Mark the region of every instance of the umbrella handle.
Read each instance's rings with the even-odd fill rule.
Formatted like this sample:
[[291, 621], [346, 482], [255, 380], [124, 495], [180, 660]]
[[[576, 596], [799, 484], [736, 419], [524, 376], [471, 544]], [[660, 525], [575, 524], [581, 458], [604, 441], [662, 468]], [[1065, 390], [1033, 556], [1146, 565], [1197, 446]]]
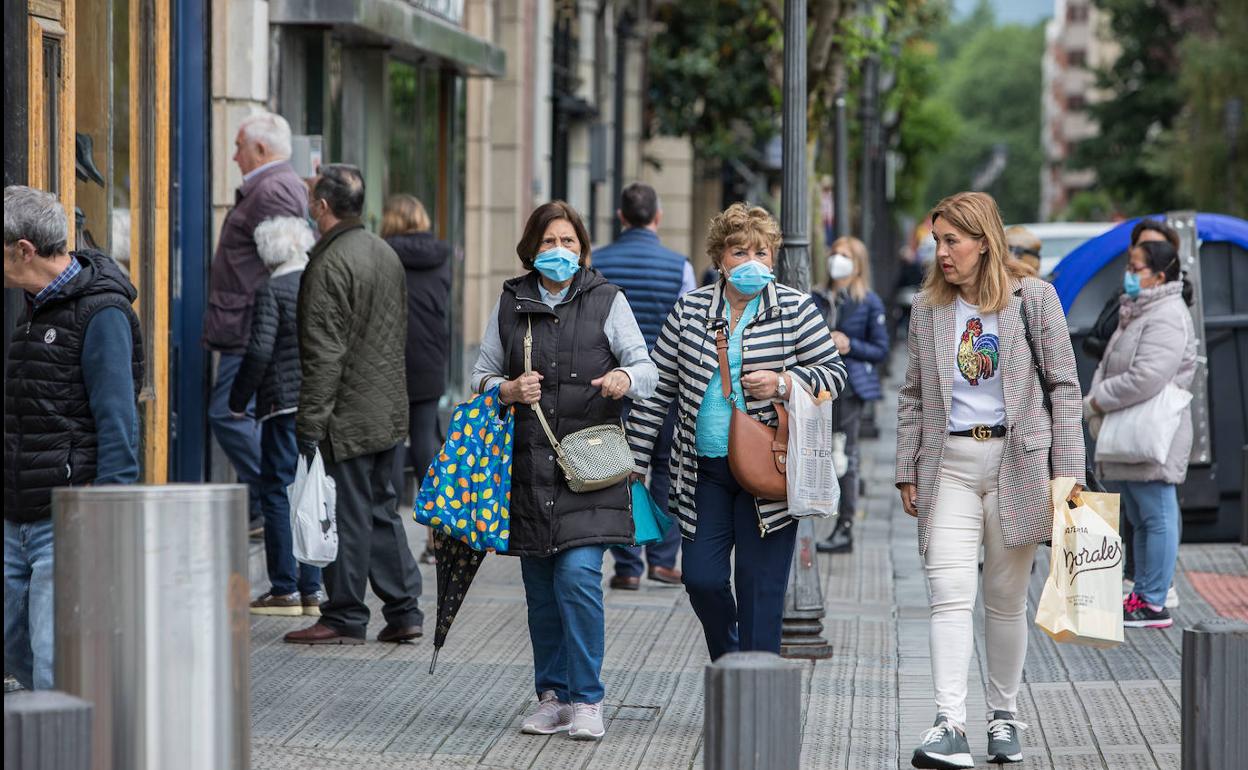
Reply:
[[433, 649], [433, 653], [429, 669], [429, 673], [433, 675], [440, 647], [435, 646]]

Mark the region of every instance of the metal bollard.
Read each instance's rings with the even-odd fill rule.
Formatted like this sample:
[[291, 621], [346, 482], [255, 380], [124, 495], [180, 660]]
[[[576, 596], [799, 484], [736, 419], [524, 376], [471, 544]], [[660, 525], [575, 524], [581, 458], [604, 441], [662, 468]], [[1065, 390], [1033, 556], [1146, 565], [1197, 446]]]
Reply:
[[1215, 619], [1201, 622], [1183, 632], [1181, 697], [1182, 703], [1181, 754], [1183, 770], [1226, 770], [1243, 767], [1244, 756], [1248, 756], [1248, 732], [1243, 729], [1244, 714], [1248, 712], [1248, 622], [1226, 619]]
[[4, 697], [4, 770], [91, 770], [89, 746], [91, 735], [91, 703], [58, 691], [15, 692]]
[[53, 492], [55, 554], [55, 678], [57, 687], [94, 704], [91, 752], [94, 770], [245, 770], [249, 765], [249, 635], [247, 561], [248, 493], [243, 485], [173, 485], [68, 488]]
[[801, 739], [801, 668], [771, 653], [763, 652], [729, 653], [705, 668], [704, 747], [704, 770], [797, 770], [800, 763]]

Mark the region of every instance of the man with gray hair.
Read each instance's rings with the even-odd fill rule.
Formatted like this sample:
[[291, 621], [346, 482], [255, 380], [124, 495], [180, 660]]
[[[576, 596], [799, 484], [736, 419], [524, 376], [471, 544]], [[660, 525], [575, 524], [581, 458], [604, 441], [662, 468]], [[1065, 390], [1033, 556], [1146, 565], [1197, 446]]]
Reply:
[[255, 288], [270, 274], [257, 252], [255, 230], [262, 221], [276, 217], [306, 217], [307, 188], [288, 161], [291, 153], [291, 130], [282, 116], [262, 111], [243, 119], [236, 134], [234, 159], [244, 177], [236, 193], [236, 202], [225, 218], [210, 269], [208, 307], [204, 322], [204, 343], [218, 355], [215, 380], [207, 416], [215, 436], [242, 481], [250, 486], [252, 530], [260, 529], [260, 429], [254, 414], [254, 399], [248, 403], [244, 420], [232, 417], [229, 407], [229, 395], [249, 342]]
[[52, 194], [22, 186], [8, 186], [4, 192], [4, 286], [25, 292], [24, 308], [13, 334], [6, 374], [4, 435], [4, 666], [25, 688], [48, 689], [53, 685], [53, 537], [51, 515], [52, 490], [57, 487], [133, 483], [139, 478], [137, 393], [142, 382], [142, 340], [138, 319], [131, 306], [138, 293], [113, 260], [100, 252], [67, 252], [68, 227], [64, 205]]

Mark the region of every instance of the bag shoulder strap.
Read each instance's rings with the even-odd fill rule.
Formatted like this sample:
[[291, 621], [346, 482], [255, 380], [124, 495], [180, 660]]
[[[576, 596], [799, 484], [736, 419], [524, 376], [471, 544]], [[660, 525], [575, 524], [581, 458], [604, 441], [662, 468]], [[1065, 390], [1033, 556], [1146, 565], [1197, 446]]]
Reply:
[[[553, 433], [543, 413], [540, 401], [530, 404], [557, 455], [561, 458], [565, 455], [562, 446]], [[533, 341], [532, 334], [531, 314], [526, 314], [526, 330], [523, 342], [524, 348], [524, 358], [525, 374], [533, 370], [531, 361]]]
[[1051, 393], [1052, 389], [1047, 379], [1042, 359], [1037, 348], [1036, 343], [1031, 331], [1027, 297], [1025, 289], [1020, 293], [1020, 313], [1024, 334], [1030, 350], [1033, 363], [1040, 381], [1042, 389], [1046, 394]]

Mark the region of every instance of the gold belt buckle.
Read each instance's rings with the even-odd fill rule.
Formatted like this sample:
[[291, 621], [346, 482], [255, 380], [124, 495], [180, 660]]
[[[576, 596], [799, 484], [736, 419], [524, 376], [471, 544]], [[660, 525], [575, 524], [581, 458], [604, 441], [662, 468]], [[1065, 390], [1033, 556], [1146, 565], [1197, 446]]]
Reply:
[[983, 425], [976, 425], [971, 430], [971, 434], [977, 441], [986, 441], [992, 437], [992, 431], [990, 427]]

